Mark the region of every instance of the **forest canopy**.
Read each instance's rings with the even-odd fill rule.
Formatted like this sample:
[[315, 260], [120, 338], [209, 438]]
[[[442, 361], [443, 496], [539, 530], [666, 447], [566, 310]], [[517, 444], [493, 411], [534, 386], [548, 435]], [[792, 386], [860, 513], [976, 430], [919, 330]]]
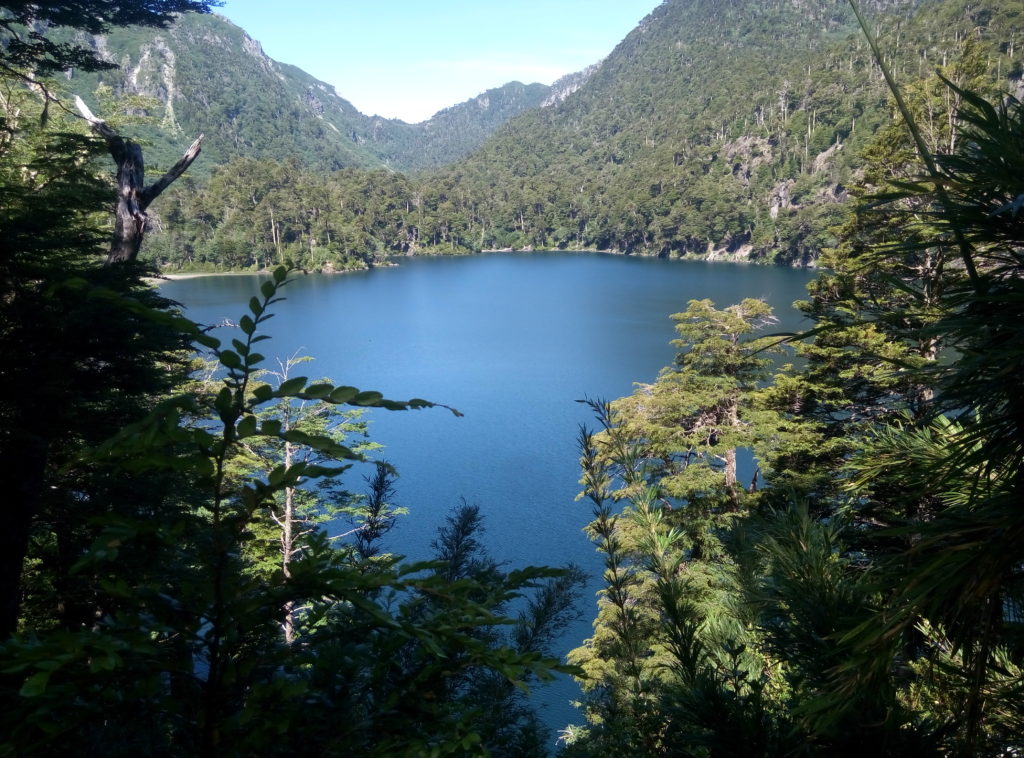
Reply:
[[[251, 160], [215, 172], [207, 188], [167, 198], [161, 254], [185, 255], [191, 238], [270, 271], [229, 332], [193, 323], [145, 281], [146, 264], [108, 256], [116, 194], [108, 144], [63, 105], [61, 85], [46, 76], [70, 65], [103, 65], [45, 36], [50, 25], [86, 30], [124, 23], [166, 24], [172, 12], [209, 10], [210, 3], [0, 4], [7, 57], [0, 59], [0, 454], [7, 480], [0, 558], [0, 756], [211, 756], [338, 755], [545, 755], [551, 736], [524, 693], [562, 671], [580, 679], [586, 723], [564, 729], [560, 749], [565, 756], [1011, 755], [1024, 750], [1022, 596], [1024, 403], [1024, 106], [1015, 96], [991, 92], [987, 57], [968, 39], [940, 74], [893, 91], [895, 118], [863, 141], [863, 176], [850, 189], [855, 211], [837, 221], [801, 310], [815, 323], [804, 335], [772, 335], [773, 313], [763, 301], [680, 303], [672, 363], [626, 398], [590, 401], [597, 427], [579, 433], [582, 495], [594, 518], [588, 529], [605, 565], [593, 635], [561, 663], [551, 644], [576, 616], [583, 577], [576, 566], [511, 568], [496, 562], [485, 547], [481, 507], [463, 502], [437, 528], [429, 560], [413, 565], [388, 552], [384, 538], [402, 513], [398, 472], [368, 436], [363, 412], [458, 413], [454, 408], [301, 374], [301, 357], [272, 366], [264, 327], [298, 270], [276, 263], [293, 255], [354, 266], [400, 242], [452, 249], [490, 233], [477, 216], [434, 214], [441, 206], [471, 210], [471, 200], [443, 189], [430, 196], [406, 176], [350, 170], [315, 183], [298, 163]], [[758, 472], [749, 485], [738, 476], [737, 455], [753, 454]], [[536, 208], [538, 203], [516, 205], [522, 236]], [[360, 492], [352, 482], [355, 463], [372, 464]], [[881, 47], [871, 53], [886, 79], [894, 77]], [[301, 187], [316, 203], [292, 203]]]

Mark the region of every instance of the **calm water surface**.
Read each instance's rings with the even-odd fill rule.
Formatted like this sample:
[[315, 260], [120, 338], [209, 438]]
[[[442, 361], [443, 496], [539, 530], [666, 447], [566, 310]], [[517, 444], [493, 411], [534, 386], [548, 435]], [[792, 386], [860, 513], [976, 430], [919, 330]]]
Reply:
[[[582, 530], [591, 515], [585, 503], [579, 501], [577, 431], [592, 418], [578, 399], [588, 397], [612, 399], [629, 393], [635, 381], [649, 381], [674, 358], [672, 313], [684, 310], [689, 299], [711, 298], [720, 308], [746, 297], [763, 297], [775, 307], [781, 332], [802, 325], [790, 303], [802, 297], [811, 272], [788, 269], [553, 252], [403, 260], [400, 266], [342, 276], [302, 275], [285, 288], [286, 301], [275, 306], [275, 316], [266, 326], [273, 339], [260, 345], [267, 356], [309, 355], [316, 358], [301, 373], [380, 392], [392, 399], [420, 397], [454, 406], [466, 415], [458, 419], [444, 409], [409, 412], [371, 411], [371, 437], [386, 446], [380, 454], [399, 469], [397, 502], [411, 511], [389, 536], [387, 548], [413, 559], [425, 558], [444, 516], [462, 498], [480, 505], [486, 519], [485, 540], [495, 558], [513, 565], [580, 563], [594, 578], [585, 600], [584, 619], [565, 635], [563, 654], [590, 634], [601, 563]], [[262, 279], [256, 276], [215, 276], [167, 282], [161, 292], [185, 305], [191, 319], [207, 324], [238, 320]], [[579, 720], [565, 702], [575, 695], [566, 681], [543, 692], [552, 726]], [[362, 491], [361, 482], [353, 476], [348, 487]]]

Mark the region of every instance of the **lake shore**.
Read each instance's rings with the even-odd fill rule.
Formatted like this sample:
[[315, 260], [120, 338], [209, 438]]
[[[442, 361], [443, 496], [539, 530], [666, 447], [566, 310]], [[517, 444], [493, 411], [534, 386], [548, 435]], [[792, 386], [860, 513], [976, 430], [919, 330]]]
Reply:
[[[659, 258], [660, 256], [644, 253], [627, 253], [617, 250], [581, 249], [555, 250], [536, 250], [531, 247], [521, 248], [485, 249], [473, 252], [446, 253], [434, 252], [424, 252], [413, 255], [397, 254], [388, 257], [385, 262], [378, 262], [372, 268], [398, 266], [403, 259], [414, 258], [429, 258], [468, 257], [491, 254], [514, 253], [526, 254], [543, 253], [599, 254], [639, 258]], [[268, 270], [257, 271], [246, 270], [240, 271], [170, 272], [161, 272], [158, 276], [146, 277], [147, 282], [158, 284], [163, 281], [172, 281], [215, 276], [243, 276], [260, 275], [269, 276], [272, 272]], [[754, 260], [746, 256], [717, 251], [712, 254], [676, 257], [666, 259], [675, 262], [695, 262], [718, 263], [763, 266], [773, 266], [769, 261]], [[305, 271], [305, 273], [336, 275], [364, 272], [370, 269], [336, 270], [338, 269]], [[813, 269], [817, 268], [816, 261], [801, 265], [794, 264], [781, 266], [785, 268]]]
[[145, 277], [149, 281], [153, 281], [157, 282], [166, 280], [173, 281], [205, 277], [214, 276], [238, 276], [258, 274], [265, 274], [269, 275], [269, 272], [237, 271], [213, 271], [209, 272], [197, 272], [161, 273], [157, 276]]

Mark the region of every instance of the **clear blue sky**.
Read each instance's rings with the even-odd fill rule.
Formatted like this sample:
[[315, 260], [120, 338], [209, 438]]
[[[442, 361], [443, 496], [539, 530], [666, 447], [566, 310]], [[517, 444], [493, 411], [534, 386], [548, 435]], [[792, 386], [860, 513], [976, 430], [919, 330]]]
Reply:
[[562, 75], [580, 70], [605, 57], [661, 0], [228, 0], [217, 10], [261, 42], [267, 54], [278, 61], [293, 64], [328, 83], [363, 112], [417, 122], [430, 117], [435, 112], [510, 81], [551, 83]]

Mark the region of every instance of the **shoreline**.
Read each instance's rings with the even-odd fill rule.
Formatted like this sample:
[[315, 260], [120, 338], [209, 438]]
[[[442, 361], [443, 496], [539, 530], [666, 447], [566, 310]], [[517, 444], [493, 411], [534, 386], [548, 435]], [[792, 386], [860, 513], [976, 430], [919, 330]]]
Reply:
[[148, 281], [152, 281], [156, 282], [165, 281], [172, 281], [204, 277], [213, 276], [237, 276], [260, 275], [270, 275], [270, 272], [236, 271], [212, 271], [210, 272], [180, 272], [174, 273], [170, 272], [166, 273], [162, 272], [155, 276], [148, 276], [144, 278]]
[[141, 280], [150, 285], [155, 287], [167, 282], [207, 277], [222, 276], [270, 276], [271, 272], [235, 271], [214, 271], [210, 272], [176, 272], [160, 273], [154, 276], [146, 276]]
[[[388, 262], [364, 269], [321, 271], [308, 271], [304, 273], [318, 273], [332, 276], [363, 272], [379, 267], [384, 268], [398, 266], [403, 258], [456, 257], [469, 257], [480, 255], [507, 253], [529, 254], [551, 252], [577, 254], [599, 254], [643, 258], [657, 258], [661, 256], [638, 253], [626, 253], [614, 250], [579, 249], [555, 250], [521, 249], [486, 249], [468, 253], [422, 253], [411, 255], [399, 253], [389, 257]], [[806, 265], [788, 265], [736, 256], [728, 253], [723, 255], [711, 255], [672, 257], [664, 259], [676, 262], [699, 262], [717, 264], [727, 264], [765, 266], [780, 266], [784, 268], [817, 269], [816, 261]], [[268, 270], [258, 271], [247, 270], [241, 271], [176, 272], [162, 272], [155, 276], [144, 277], [145, 281], [155, 285], [165, 281], [174, 281], [213, 276], [270, 276], [272, 272]]]
[[[216, 276], [261, 276], [268, 277], [272, 275], [272, 270], [262, 270], [258, 271], [246, 270], [228, 270], [224, 271], [186, 272], [161, 272], [157, 275], [144, 277], [145, 281], [152, 283], [159, 283], [163, 281], [173, 281]], [[373, 267], [361, 269], [341, 270], [334, 269], [330, 270], [313, 270], [295, 269], [305, 274], [321, 274], [331, 276], [365, 272], [374, 268], [387, 268], [399, 265], [393, 262], [379, 264]]]

